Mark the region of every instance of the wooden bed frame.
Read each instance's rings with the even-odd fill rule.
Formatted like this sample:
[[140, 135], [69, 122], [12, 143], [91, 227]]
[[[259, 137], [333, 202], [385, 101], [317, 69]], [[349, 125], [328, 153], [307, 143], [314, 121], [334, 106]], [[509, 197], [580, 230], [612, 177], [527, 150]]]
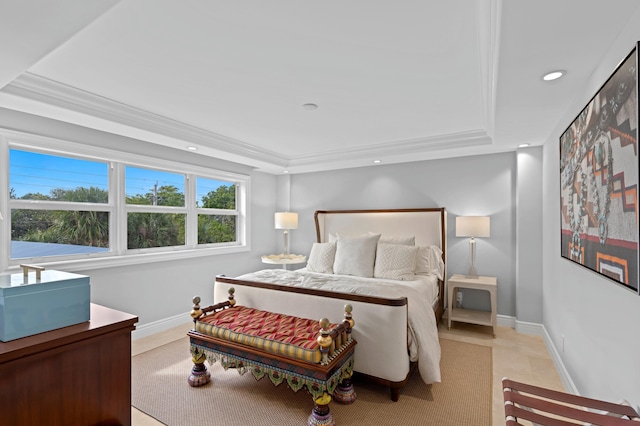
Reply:
[[[408, 301], [406, 297], [386, 298], [334, 292], [244, 280], [222, 276], [217, 276], [214, 288], [214, 303], [224, 301], [229, 288], [234, 287], [240, 292], [240, 288], [252, 288], [250, 292], [243, 290], [241, 304], [268, 311], [303, 317], [339, 316], [345, 303], [351, 303], [361, 319], [361, 327], [356, 327], [354, 338], [359, 342], [354, 369], [357, 373], [389, 387], [392, 401], [397, 401], [401, 390], [417, 367], [417, 363], [410, 362], [407, 350]], [[316, 234], [318, 243], [328, 241], [328, 234], [338, 232], [356, 233], [373, 232], [389, 236], [401, 236], [416, 235], [416, 246], [436, 245], [441, 248], [446, 266], [446, 208], [424, 208], [419, 209], [371, 210], [324, 210], [315, 212]], [[433, 308], [437, 323], [441, 321], [444, 310], [444, 280], [438, 280], [439, 292], [437, 301]], [[382, 322], [397, 325], [394, 333], [381, 336], [378, 329]], [[358, 353], [367, 353], [359, 357]]]

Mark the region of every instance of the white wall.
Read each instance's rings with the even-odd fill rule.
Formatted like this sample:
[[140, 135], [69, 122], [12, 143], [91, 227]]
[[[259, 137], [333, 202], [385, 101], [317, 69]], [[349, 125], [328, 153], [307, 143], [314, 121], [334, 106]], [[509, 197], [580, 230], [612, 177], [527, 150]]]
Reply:
[[[291, 247], [293, 252], [308, 255], [310, 248], [316, 237], [313, 217], [315, 210], [348, 209], [369, 209], [446, 207], [448, 212], [448, 274], [465, 273], [468, 269], [469, 246], [467, 238], [455, 238], [455, 216], [460, 215], [491, 215], [491, 239], [477, 239], [476, 263], [480, 275], [498, 276], [498, 314], [511, 316], [515, 314], [514, 302], [515, 280], [515, 206], [516, 159], [515, 153], [507, 153], [432, 161], [426, 161], [394, 165], [384, 165], [326, 172], [290, 175], [291, 209], [299, 213], [299, 228], [291, 233]], [[464, 294], [465, 307], [489, 310], [489, 297], [486, 292], [474, 292], [470, 290]], [[278, 180], [278, 186], [285, 185], [284, 181]]]
[[516, 226], [516, 247], [517, 255], [515, 299], [515, 309], [517, 320], [522, 323], [528, 323], [541, 324], [543, 320], [542, 297], [542, 240], [541, 236], [542, 218], [542, 149], [538, 147], [518, 149], [517, 157]]
[[559, 136], [607, 79], [617, 65], [629, 52], [640, 38], [640, 11], [635, 14], [628, 26], [620, 29], [620, 35], [593, 75], [583, 94], [561, 118], [544, 145], [543, 160], [543, 311], [544, 325], [579, 393], [591, 397], [613, 401], [625, 399], [640, 407], [640, 368], [639, 364], [640, 348], [640, 297], [603, 277], [561, 257], [560, 251], [559, 152]]

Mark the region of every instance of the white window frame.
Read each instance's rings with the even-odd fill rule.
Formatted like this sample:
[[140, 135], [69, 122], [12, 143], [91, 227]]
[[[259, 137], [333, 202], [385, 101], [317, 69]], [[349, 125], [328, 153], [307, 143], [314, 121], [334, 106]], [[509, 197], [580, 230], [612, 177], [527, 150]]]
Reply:
[[[19, 264], [36, 264], [50, 268], [64, 268], [68, 271], [79, 271], [105, 267], [112, 267], [152, 262], [249, 251], [249, 209], [250, 179], [248, 175], [205, 168], [199, 166], [133, 154], [46, 137], [11, 131], [1, 130], [0, 138], [0, 186], [3, 190], [0, 197], [0, 213], [4, 218], [0, 223], [0, 271], [19, 269]], [[11, 208], [52, 210], [56, 208], [91, 211], [104, 211], [109, 213], [110, 252], [35, 258], [10, 259], [11, 230], [10, 214]], [[10, 148], [93, 161], [108, 162], [109, 204], [32, 200], [9, 200], [9, 152]], [[185, 175], [185, 207], [136, 205], [126, 204], [125, 185], [125, 166], [139, 167]], [[185, 246], [180, 246], [127, 249], [127, 216], [129, 212], [176, 213], [186, 214]], [[212, 179], [234, 183], [236, 187], [236, 210], [196, 208], [195, 182], [197, 177]], [[236, 241], [228, 243], [197, 244], [197, 226], [198, 214], [217, 215], [236, 215]]]

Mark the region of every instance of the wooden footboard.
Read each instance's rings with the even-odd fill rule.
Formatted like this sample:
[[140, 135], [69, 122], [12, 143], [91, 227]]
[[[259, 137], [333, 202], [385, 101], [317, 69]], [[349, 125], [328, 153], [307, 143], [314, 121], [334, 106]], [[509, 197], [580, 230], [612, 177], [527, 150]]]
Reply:
[[385, 298], [346, 293], [341, 293], [310, 288], [294, 287], [283, 285], [253, 281], [242, 280], [221, 275], [216, 277], [216, 282], [258, 288], [301, 294], [351, 301], [356, 301], [381, 305], [396, 306], [407, 306], [407, 297], [395, 298]]
[[[348, 301], [356, 301], [366, 303], [389, 306], [407, 306], [407, 300], [405, 297], [399, 298], [385, 298], [344, 293], [340, 293], [322, 290], [308, 288], [294, 287], [269, 283], [241, 280], [221, 275], [216, 276], [216, 282], [223, 283], [229, 285], [241, 285], [249, 287], [293, 293], [319, 297], [323, 297]], [[439, 295], [437, 303], [434, 309], [436, 319], [436, 323], [440, 323], [445, 310], [444, 303], [444, 282], [438, 279]], [[223, 299], [216, 297], [215, 301]], [[214, 289], [214, 297], [216, 296]]]
[[417, 364], [410, 362], [407, 345], [408, 302], [406, 297], [394, 298], [384, 298], [326, 291], [314, 289], [293, 287], [275, 284], [240, 280], [223, 276], [217, 276], [214, 289], [214, 302], [221, 302], [225, 300], [229, 287], [235, 287], [242, 296], [238, 303], [264, 310], [309, 318], [334, 317], [342, 314], [344, 303], [350, 303], [358, 314], [358, 326], [353, 332], [354, 339], [359, 342], [355, 355], [355, 371], [390, 387], [392, 400], [397, 400], [400, 389], [405, 385]]

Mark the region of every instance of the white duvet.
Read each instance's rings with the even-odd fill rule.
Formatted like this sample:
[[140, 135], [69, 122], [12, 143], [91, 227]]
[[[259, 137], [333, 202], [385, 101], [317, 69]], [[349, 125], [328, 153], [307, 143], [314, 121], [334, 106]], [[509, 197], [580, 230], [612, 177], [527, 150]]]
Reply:
[[437, 295], [437, 286], [432, 283], [437, 280], [435, 276], [417, 276], [417, 281], [404, 281], [386, 280], [327, 274], [316, 273], [303, 270], [291, 271], [280, 269], [266, 269], [237, 277], [237, 279], [340, 292], [388, 298], [408, 297], [408, 320], [409, 352], [411, 361], [419, 361], [418, 366], [422, 380], [426, 383], [440, 382], [441, 378], [439, 364], [441, 355], [436, 321], [432, 303]]

